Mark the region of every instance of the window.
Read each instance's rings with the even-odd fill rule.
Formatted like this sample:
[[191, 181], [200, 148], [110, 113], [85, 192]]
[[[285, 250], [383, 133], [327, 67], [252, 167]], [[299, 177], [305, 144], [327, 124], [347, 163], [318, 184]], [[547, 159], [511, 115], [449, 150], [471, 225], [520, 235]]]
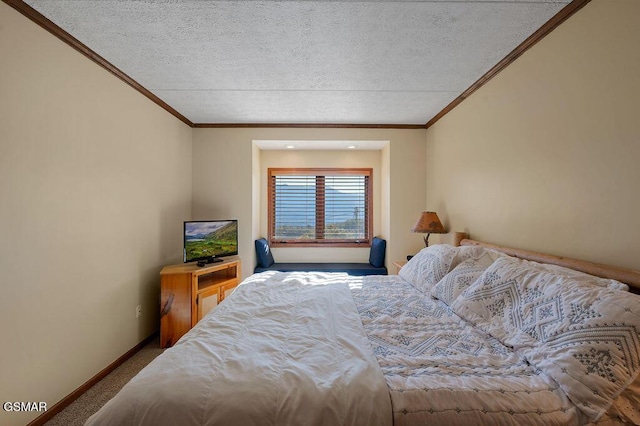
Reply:
[[372, 232], [372, 186], [371, 181], [372, 169], [277, 169], [269, 168], [268, 173], [268, 199], [269, 241], [272, 246], [286, 246], [290, 245], [305, 246], [369, 246]]

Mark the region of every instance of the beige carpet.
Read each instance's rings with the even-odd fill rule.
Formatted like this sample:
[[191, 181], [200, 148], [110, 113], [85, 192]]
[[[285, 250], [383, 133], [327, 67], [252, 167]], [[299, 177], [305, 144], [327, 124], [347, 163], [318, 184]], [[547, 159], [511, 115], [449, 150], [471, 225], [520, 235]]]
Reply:
[[51, 419], [46, 425], [57, 426], [81, 426], [90, 416], [96, 412], [110, 399], [132, 378], [143, 368], [155, 358], [163, 352], [159, 345], [159, 338], [156, 338], [123, 364], [91, 388], [75, 401]]

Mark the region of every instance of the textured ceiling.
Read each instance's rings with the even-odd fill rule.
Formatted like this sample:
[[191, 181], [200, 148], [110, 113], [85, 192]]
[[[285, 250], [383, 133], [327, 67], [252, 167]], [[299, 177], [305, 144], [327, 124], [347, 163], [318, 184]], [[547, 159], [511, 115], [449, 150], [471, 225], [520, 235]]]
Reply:
[[424, 124], [564, 7], [569, 1], [530, 0], [510, 1], [491, 0], [477, 1], [222, 1], [184, 0], [26, 0], [28, 4], [117, 67], [194, 123], [297, 123]]

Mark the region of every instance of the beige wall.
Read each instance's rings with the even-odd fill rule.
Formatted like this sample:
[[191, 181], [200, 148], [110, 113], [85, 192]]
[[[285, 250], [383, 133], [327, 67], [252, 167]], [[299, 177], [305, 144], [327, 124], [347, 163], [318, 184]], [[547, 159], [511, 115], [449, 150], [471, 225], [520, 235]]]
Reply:
[[[52, 406], [158, 328], [159, 271], [162, 265], [181, 260], [181, 222], [191, 216], [191, 129], [99, 67], [6, 5], [0, 2], [0, 323], [2, 327], [2, 348], [0, 352], [0, 401], [43, 401]], [[23, 425], [40, 413], [15, 414], [0, 410], [0, 425]], [[143, 304], [143, 318], [135, 319], [136, 305]]]
[[[391, 183], [390, 174], [390, 144], [386, 144], [382, 149], [380, 155], [380, 168], [386, 173], [382, 173], [380, 179], [380, 188], [379, 195], [381, 200], [382, 200], [380, 208], [380, 234], [384, 236], [391, 235], [390, 221], [391, 213], [391, 206], [390, 187]], [[388, 269], [391, 264], [389, 260], [389, 256], [387, 256], [386, 261]], [[389, 253], [390, 240], [387, 240], [387, 252]], [[422, 143], [423, 149], [427, 148]], [[423, 132], [423, 136], [425, 136], [427, 132]], [[391, 273], [397, 273], [394, 269]], [[392, 258], [391, 261], [396, 260], [396, 258]]]
[[[425, 183], [426, 179], [426, 145], [425, 140], [426, 132], [421, 130], [413, 139], [404, 139], [391, 146], [388, 157], [390, 172], [389, 190], [390, 204], [389, 225], [390, 238], [388, 242], [388, 250], [391, 254], [390, 260], [405, 260], [408, 254], [414, 254], [424, 247], [423, 234], [410, 233], [410, 230], [425, 209], [426, 201]], [[395, 268], [390, 268], [390, 273], [396, 273]]]
[[638, 100], [640, 96], [640, 30], [640, 2], [633, 0], [593, 0], [539, 43], [427, 131], [427, 205], [438, 212], [456, 230], [468, 230], [474, 238], [496, 243], [640, 269], [640, 198], [637, 193], [640, 182], [640, 121], [638, 117]]
[[252, 212], [256, 209], [253, 202], [254, 161], [259, 161], [259, 157], [253, 149], [252, 142], [240, 143], [227, 135], [232, 129], [223, 129], [219, 132], [206, 129], [193, 129], [193, 160], [192, 211], [194, 220], [225, 219], [238, 219], [239, 255], [243, 261], [242, 278], [245, 278], [253, 272], [255, 254], [253, 247], [253, 236], [256, 231]]
[[[380, 169], [378, 184], [380, 188], [380, 194], [374, 194], [380, 205], [374, 217], [377, 222], [375, 232], [388, 240], [387, 261], [400, 259], [419, 250], [422, 244], [421, 237], [408, 231], [426, 204], [425, 140], [426, 130], [332, 129], [293, 129], [237, 128], [233, 129], [195, 129], [193, 149], [193, 218], [214, 218], [223, 216], [240, 219], [240, 232], [239, 251], [244, 263], [243, 276], [250, 274], [255, 266], [254, 240], [266, 234], [266, 201], [256, 200], [255, 184], [266, 186], [266, 168], [275, 163], [279, 165], [322, 164], [308, 158], [294, 161], [294, 157], [302, 158], [301, 154], [287, 153], [287, 161], [273, 159], [279, 154], [271, 154], [264, 151], [258, 156], [253, 140], [389, 140], [389, 145], [369, 159]], [[274, 252], [279, 260], [300, 261], [315, 259], [317, 254], [325, 259], [335, 258], [334, 252], [316, 252], [309, 256], [315, 249], [311, 248], [298, 253]], [[340, 256], [363, 261], [369, 257], [360, 249], [349, 249], [348, 255], [340, 251]], [[259, 228], [255, 224], [256, 201], [261, 204]], [[342, 160], [330, 155], [325, 159], [333, 164], [340, 164]], [[362, 164], [354, 155], [353, 161]], [[261, 188], [259, 193], [264, 194], [265, 188]], [[254, 176], [258, 169], [261, 176]]]

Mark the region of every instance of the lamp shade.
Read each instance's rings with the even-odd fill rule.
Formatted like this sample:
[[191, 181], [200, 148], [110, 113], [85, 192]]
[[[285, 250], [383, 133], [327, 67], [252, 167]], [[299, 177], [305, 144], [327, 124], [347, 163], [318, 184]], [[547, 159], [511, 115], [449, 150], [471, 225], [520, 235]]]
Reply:
[[446, 231], [440, 220], [435, 212], [422, 212], [421, 216], [413, 227], [411, 231], [419, 233], [446, 233]]

